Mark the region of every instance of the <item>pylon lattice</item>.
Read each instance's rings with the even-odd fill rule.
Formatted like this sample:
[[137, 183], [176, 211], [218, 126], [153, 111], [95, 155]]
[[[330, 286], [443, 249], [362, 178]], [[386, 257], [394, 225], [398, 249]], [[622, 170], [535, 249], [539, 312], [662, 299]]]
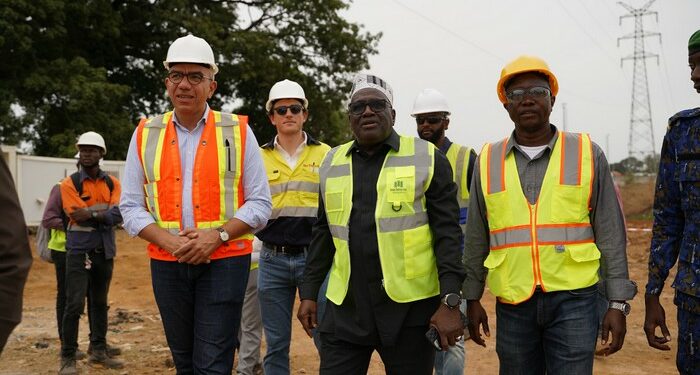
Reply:
[[658, 63], [658, 54], [645, 52], [644, 38], [658, 36], [661, 43], [661, 34], [657, 32], [648, 32], [643, 29], [643, 17], [649, 15], [655, 15], [658, 23], [658, 13], [654, 11], [649, 11], [649, 7], [656, 1], [650, 0], [639, 9], [622, 2], [617, 2], [630, 13], [620, 16], [620, 26], [623, 19], [633, 17], [635, 24], [634, 32], [618, 38], [617, 42], [619, 48], [620, 40], [634, 39], [634, 54], [621, 58], [621, 67], [625, 60], [633, 60], [633, 78], [628, 149], [629, 155], [643, 161], [649, 156], [655, 157], [655, 144], [651, 113], [650, 98], [648, 85], [646, 60], [650, 58], [656, 58]]

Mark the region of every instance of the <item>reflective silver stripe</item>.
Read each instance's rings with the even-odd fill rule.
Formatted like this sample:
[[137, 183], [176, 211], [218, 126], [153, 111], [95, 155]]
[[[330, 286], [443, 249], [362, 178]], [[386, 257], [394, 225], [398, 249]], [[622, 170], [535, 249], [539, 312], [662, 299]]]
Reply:
[[150, 183], [145, 185], [144, 185], [146, 193], [146, 199], [148, 204], [149, 210], [155, 214], [156, 205], [155, 194], [156, 187], [155, 183]]
[[233, 191], [236, 189], [235, 182], [235, 174], [237, 163], [236, 146], [234, 134], [234, 130], [238, 130], [238, 128], [234, 127], [234, 123], [230, 114], [221, 113], [221, 122], [217, 122], [216, 126], [220, 127], [222, 131], [222, 137], [224, 141], [226, 164], [226, 171], [232, 173], [225, 173], [223, 180], [225, 192], [224, 197], [225, 217], [229, 219], [234, 217], [235, 196]]
[[349, 241], [349, 230], [347, 226], [333, 225], [329, 225], [329, 229], [332, 235], [332, 237], [342, 240], [347, 241]]
[[271, 195], [279, 194], [284, 192], [293, 191], [297, 191], [313, 193], [319, 193], [319, 184], [317, 183], [305, 181], [289, 181], [291, 182], [270, 185], [270, 191]]
[[331, 165], [328, 169], [327, 167], [325, 176], [326, 178], [330, 178], [347, 176], [351, 175], [350, 164], [343, 164], [341, 165]]
[[504, 140], [491, 144], [488, 156], [488, 189], [487, 193], [491, 194], [503, 191], [505, 190], [505, 185], [502, 176], [504, 172], [502, 169], [504, 165], [503, 155], [506, 145], [506, 141]]
[[68, 224], [67, 231], [80, 232], [91, 232], [96, 231], [96, 228], [90, 227], [81, 226], [77, 224]]
[[387, 232], [393, 232], [406, 230], [416, 228], [428, 224], [428, 216], [426, 212], [420, 212], [415, 214], [401, 217], [385, 218], [379, 218], [379, 231], [384, 233]]
[[490, 233], [490, 248], [500, 248], [508, 246], [521, 245], [526, 243], [528, 244], [532, 242], [531, 232], [530, 228], [516, 228], [512, 229], [508, 229]]
[[[462, 200], [463, 193], [461, 190], [462, 186], [461, 182], [463, 177], [465, 162], [465, 157], [467, 153], [467, 147], [461, 146], [458, 152], [455, 165], [455, 181], [457, 185], [457, 196], [458, 202], [460, 207], [466, 207], [468, 201], [463, 199]], [[469, 188], [467, 185], [467, 189]]]
[[280, 217], [316, 217], [318, 209], [317, 207], [292, 207], [288, 206], [286, 207], [278, 208], [274, 208], [271, 215], [269, 219], [276, 219]]
[[144, 171], [147, 182], [155, 182], [155, 162], [158, 143], [161, 132], [165, 131], [165, 124], [163, 124], [164, 115], [158, 115], [149, 122], [144, 125], [149, 129], [148, 135], [146, 141], [144, 161], [145, 166]]
[[[333, 157], [340, 147], [341, 146], [337, 146], [328, 151], [321, 164], [319, 168], [320, 184], [321, 191], [325, 191], [325, 187], [326, 179], [330, 177], [339, 177], [337, 176], [330, 176], [329, 174], [332, 167], [331, 162], [332, 164]], [[350, 169], [349, 166], [346, 168], [348, 173], [345, 175], [349, 175]]]
[[582, 135], [573, 133], [563, 132], [560, 133], [562, 145], [562, 151], [561, 159], [563, 174], [560, 179], [562, 185], [581, 185], [581, 139]]
[[230, 113], [220, 112], [220, 121], [219, 121], [214, 124], [218, 127], [228, 127], [235, 126], [239, 125], [239, 121], [233, 119], [233, 115]]
[[594, 240], [594, 233], [592, 228], [589, 224], [585, 226], [570, 226], [548, 227], [538, 227], [537, 232], [538, 242], [549, 243], [560, 243], [575, 242], [590, 241]]
[[105, 203], [97, 203], [87, 207], [88, 210], [93, 211], [105, 210], [109, 208], [110, 208], [109, 204]]

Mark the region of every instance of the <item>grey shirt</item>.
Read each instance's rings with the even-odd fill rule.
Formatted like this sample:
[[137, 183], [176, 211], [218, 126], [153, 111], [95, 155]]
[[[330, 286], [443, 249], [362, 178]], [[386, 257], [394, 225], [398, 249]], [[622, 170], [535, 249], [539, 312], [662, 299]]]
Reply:
[[[608, 163], [603, 152], [597, 144], [593, 143], [592, 152], [594, 167], [593, 184], [591, 202], [590, 220], [595, 236], [595, 243], [601, 253], [600, 266], [600, 273], [607, 299], [619, 301], [632, 299], [636, 293], [636, 284], [629, 279], [626, 251], [626, 233], [623, 215], [615, 191]], [[474, 166], [468, 215], [463, 261], [466, 271], [466, 277], [463, 284], [464, 298], [468, 300], [478, 300], [482, 297], [487, 271], [483, 264], [489, 253], [489, 230], [485, 202], [482, 189], [479, 162]], [[515, 133], [511, 135], [506, 146], [506, 154], [513, 151], [523, 192], [532, 205], [537, 201], [553, 147], [559, 135], [555, 126], [550, 125], [554, 134], [544, 150], [532, 159], [523, 152], [515, 142]]]

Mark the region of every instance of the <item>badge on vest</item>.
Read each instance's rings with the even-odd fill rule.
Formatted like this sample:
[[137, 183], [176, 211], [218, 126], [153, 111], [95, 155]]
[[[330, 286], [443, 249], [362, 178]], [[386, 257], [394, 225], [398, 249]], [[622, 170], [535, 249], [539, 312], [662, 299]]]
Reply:
[[555, 245], [555, 252], [558, 253], [563, 253], [565, 250], [565, 246], [562, 244], [557, 244], [559, 245]]

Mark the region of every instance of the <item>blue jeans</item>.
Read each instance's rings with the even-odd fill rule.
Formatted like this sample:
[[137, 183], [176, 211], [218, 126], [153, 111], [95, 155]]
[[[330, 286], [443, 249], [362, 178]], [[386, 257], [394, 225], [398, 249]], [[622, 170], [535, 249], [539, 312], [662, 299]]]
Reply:
[[[435, 375], [453, 375], [464, 374], [465, 355], [464, 342], [464, 338], [462, 338], [453, 346], [449, 347], [448, 351], [436, 351], [434, 367], [435, 369]], [[462, 313], [466, 314], [466, 300], [463, 300], [460, 306], [460, 309]]]
[[231, 374], [238, 331], [250, 264], [250, 255], [213, 260], [209, 264], [193, 265], [169, 261], [151, 260], [152, 283], [155, 297], [162, 319], [166, 337], [178, 374]]
[[301, 284], [305, 265], [305, 252], [295, 255], [277, 254], [263, 244], [260, 257], [258, 279], [258, 296], [267, 348], [263, 363], [264, 373], [268, 375], [289, 374], [289, 352], [291, 336], [292, 313], [298, 286]]
[[530, 299], [517, 305], [511, 305], [498, 302], [496, 307], [497, 319], [497, 336], [496, 349], [500, 364], [500, 374], [591, 374], [598, 327], [597, 294], [596, 285], [576, 290], [544, 293], [538, 289]]

